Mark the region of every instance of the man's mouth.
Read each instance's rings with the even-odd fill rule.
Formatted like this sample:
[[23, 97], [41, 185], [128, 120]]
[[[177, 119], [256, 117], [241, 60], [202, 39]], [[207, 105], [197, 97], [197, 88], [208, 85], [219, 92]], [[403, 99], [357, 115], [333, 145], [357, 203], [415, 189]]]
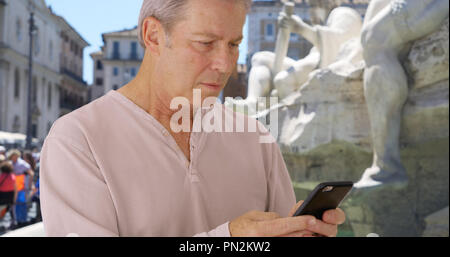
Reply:
[[216, 83], [199, 83], [204, 86], [205, 86], [210, 89], [215, 90], [219, 90], [221, 89], [221, 85]]

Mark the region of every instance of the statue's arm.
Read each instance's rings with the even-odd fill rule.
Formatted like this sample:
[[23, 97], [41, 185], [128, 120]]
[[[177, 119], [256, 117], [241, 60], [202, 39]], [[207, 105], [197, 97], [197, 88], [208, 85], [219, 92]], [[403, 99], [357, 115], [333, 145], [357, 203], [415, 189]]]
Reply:
[[290, 29], [292, 33], [295, 33], [300, 35], [310, 42], [315, 46], [318, 46], [319, 39], [318, 38], [318, 31], [315, 26], [312, 26], [306, 23], [297, 15], [295, 15], [289, 16], [284, 13], [280, 13], [278, 21], [280, 27], [284, 27]]

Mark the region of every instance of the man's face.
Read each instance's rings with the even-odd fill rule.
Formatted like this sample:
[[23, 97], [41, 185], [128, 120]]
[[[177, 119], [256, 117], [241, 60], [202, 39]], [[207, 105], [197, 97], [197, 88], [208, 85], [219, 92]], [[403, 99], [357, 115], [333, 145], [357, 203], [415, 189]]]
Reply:
[[14, 162], [12, 163], [16, 163], [18, 159], [18, 155], [14, 154], [12, 156], [11, 154], [10, 160]]
[[186, 97], [192, 105], [193, 89], [202, 89], [202, 99], [211, 96], [217, 97], [225, 86], [237, 62], [239, 55], [239, 45], [242, 39], [242, 31], [245, 20], [246, 13], [244, 4], [239, 1], [209, 0], [190, 0], [187, 4], [185, 18], [174, 25], [170, 33], [170, 46], [161, 48], [160, 56], [156, 74], [162, 78], [165, 95], [170, 100], [178, 96]]

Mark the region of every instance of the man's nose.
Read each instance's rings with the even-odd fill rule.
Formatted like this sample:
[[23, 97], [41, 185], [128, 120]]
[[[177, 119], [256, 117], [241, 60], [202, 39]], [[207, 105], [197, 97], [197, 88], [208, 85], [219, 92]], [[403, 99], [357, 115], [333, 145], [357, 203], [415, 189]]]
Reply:
[[217, 50], [213, 57], [212, 64], [212, 69], [221, 73], [231, 73], [237, 59], [235, 58], [236, 54], [233, 51], [233, 50], [227, 47], [222, 47], [218, 50]]

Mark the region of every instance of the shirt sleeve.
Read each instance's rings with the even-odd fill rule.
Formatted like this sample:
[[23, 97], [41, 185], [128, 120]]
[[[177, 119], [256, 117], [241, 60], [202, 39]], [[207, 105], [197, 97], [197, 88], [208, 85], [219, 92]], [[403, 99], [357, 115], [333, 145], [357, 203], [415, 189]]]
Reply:
[[230, 237], [229, 224], [229, 222], [227, 222], [223, 224], [212, 230], [208, 232], [204, 232], [194, 235], [194, 237]]
[[42, 185], [40, 190], [41, 198], [42, 213], [45, 231], [48, 236], [65, 236], [69, 235], [82, 236], [119, 236], [115, 207], [108, 188], [100, 171], [90, 151], [83, 150], [69, 139], [61, 137], [54, 137], [49, 135], [46, 139], [42, 149], [41, 162], [41, 175]]
[[23, 161], [20, 165], [20, 174], [25, 174], [29, 169], [30, 171], [31, 167], [26, 161]]
[[31, 169], [31, 165], [29, 164], [25, 161], [22, 163], [23, 167], [23, 172], [25, 172]]
[[277, 213], [283, 217], [288, 217], [289, 212], [296, 203], [296, 198], [291, 179], [279, 147], [277, 143], [275, 142], [270, 145], [272, 155], [272, 159], [270, 167], [268, 183], [268, 211]]

